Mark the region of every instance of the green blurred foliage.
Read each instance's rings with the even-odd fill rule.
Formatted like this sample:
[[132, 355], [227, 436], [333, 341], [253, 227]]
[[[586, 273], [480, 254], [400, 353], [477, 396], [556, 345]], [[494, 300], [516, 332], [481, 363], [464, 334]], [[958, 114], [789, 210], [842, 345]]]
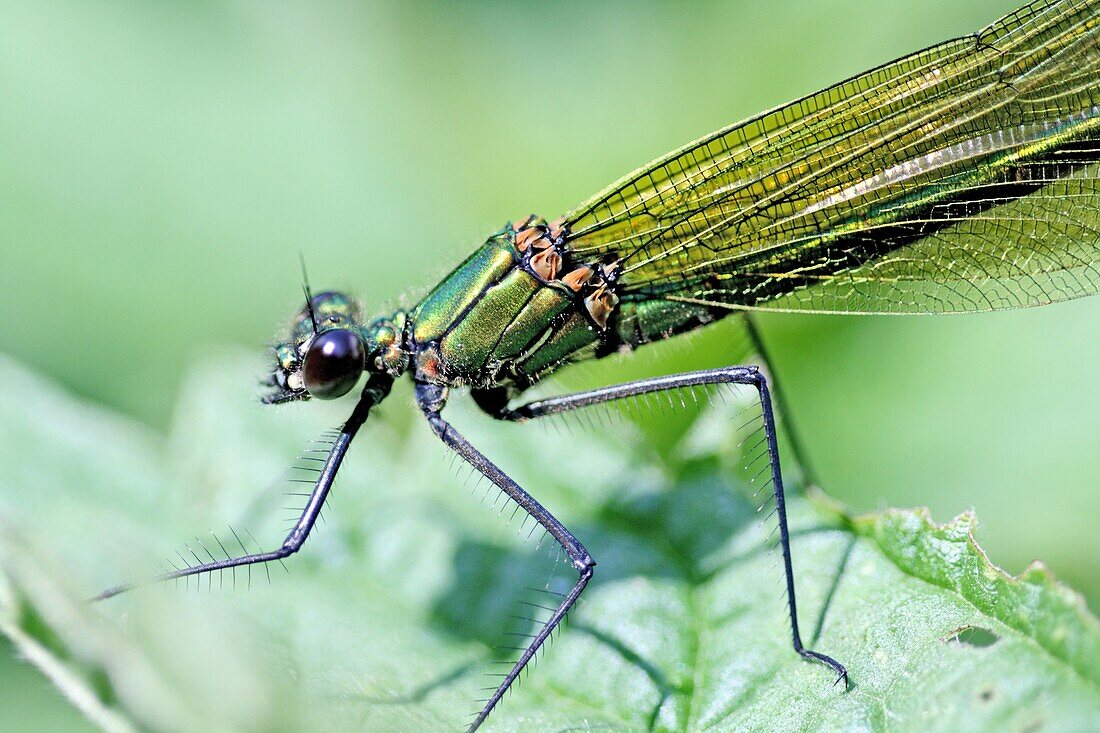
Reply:
[[[412, 302], [495, 227], [526, 211], [554, 216], [641, 163], [703, 133], [926, 44], [975, 29], [1016, 5], [1015, 0], [895, 2], [807, 0], [777, 4], [762, 1], [738, 3], [456, 4], [39, 2], [0, 4], [0, 214], [4, 259], [0, 274], [3, 350], [74, 390], [165, 429], [187, 364], [230, 342], [259, 352], [299, 300], [298, 251], [305, 253], [315, 285], [350, 289], [379, 311]], [[1038, 556], [1100, 605], [1100, 536], [1091, 525], [1100, 512], [1100, 409], [1100, 298], [1029, 311], [955, 318], [769, 317], [764, 321], [781, 378], [827, 490], [858, 509], [927, 504], [939, 520], [973, 506], [984, 524], [979, 535], [995, 561], [1015, 572]], [[664, 371], [724, 362], [721, 328], [635, 358], [645, 364], [584, 367], [561, 383], [612, 381], [630, 369]], [[0, 666], [0, 689], [15, 673]]]

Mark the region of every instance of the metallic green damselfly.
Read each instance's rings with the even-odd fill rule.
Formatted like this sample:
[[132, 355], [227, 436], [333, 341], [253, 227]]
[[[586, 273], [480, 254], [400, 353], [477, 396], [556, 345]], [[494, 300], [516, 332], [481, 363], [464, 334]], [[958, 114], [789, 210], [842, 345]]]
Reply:
[[440, 441], [498, 487], [560, 544], [578, 575], [477, 714], [469, 729], [477, 729], [581, 595], [593, 576], [595, 562], [585, 546], [543, 506], [473, 446], [441, 415], [452, 388], [464, 387], [481, 409], [501, 420], [525, 421], [656, 392], [722, 384], [748, 385], [760, 401], [796, 653], [830, 667], [847, 684], [848, 672], [839, 661], [804, 646], [799, 631], [772, 394], [764, 374], [755, 366], [737, 366], [661, 377], [516, 405], [512, 402], [534, 382], [568, 364], [626, 351], [725, 319], [739, 319], [752, 335], [751, 312], [765, 310], [828, 313], [958, 313], [1040, 305], [1095, 294], [1100, 285], [1100, 0], [1040, 0], [971, 35], [941, 43], [702, 138], [630, 174], [574, 210], [553, 221], [527, 215], [502, 227], [412, 309], [365, 321], [356, 302], [341, 293], [308, 294], [286, 340], [276, 346], [266, 403], [339, 398], [369, 375], [352, 414], [328, 447], [306, 506], [279, 549], [186, 566], [161, 577], [165, 580], [282, 559], [298, 551], [313, 527], [352, 440], [399, 376], [412, 378], [419, 407]]

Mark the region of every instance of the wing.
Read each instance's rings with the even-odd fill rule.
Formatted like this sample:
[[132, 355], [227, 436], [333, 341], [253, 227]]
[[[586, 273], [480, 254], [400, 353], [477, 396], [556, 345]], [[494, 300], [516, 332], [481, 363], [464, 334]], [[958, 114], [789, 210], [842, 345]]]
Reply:
[[625, 298], [660, 298], [731, 308], [770, 308], [800, 311], [884, 313], [957, 312], [1035, 305], [1097, 293], [1100, 281], [1100, 0], [1044, 1], [1030, 4], [974, 35], [944, 42], [705, 137], [627, 176], [565, 217], [568, 245], [579, 259], [622, 262], [619, 292]]

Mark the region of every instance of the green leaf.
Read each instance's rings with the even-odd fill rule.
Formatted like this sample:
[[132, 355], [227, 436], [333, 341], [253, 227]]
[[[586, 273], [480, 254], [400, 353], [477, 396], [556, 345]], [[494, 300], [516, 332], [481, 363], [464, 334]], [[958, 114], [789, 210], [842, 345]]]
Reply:
[[[303, 485], [276, 481], [311, 436], [340, 421], [348, 403], [261, 409], [248, 390], [259, 365], [228, 356], [199, 367], [187, 385], [168, 439], [70, 397], [6, 360], [0, 366], [0, 623], [22, 652], [95, 722], [108, 731], [458, 731], [476, 709], [490, 664], [512, 658], [494, 649], [543, 592], [568, 587], [572, 573], [520, 517], [457, 466], [420, 421], [411, 420], [408, 388], [400, 386], [355, 444], [317, 537], [283, 567], [251, 571], [214, 577], [197, 586], [147, 588], [92, 606], [83, 600], [110, 584], [155, 573], [160, 559], [222, 554], [210, 530], [232, 551], [231, 523], [246, 546], [278, 544], [283, 511]], [[1037, 564], [1015, 579], [993, 566], [974, 542], [972, 514], [938, 526], [921, 510], [891, 510], [853, 519], [821, 497], [789, 499], [803, 637], [809, 645], [846, 663], [854, 686], [846, 693], [827, 669], [800, 661], [791, 649], [779, 567], [743, 472], [737, 469], [735, 405], [709, 407], [676, 446], [657, 449], [629, 423], [606, 419], [513, 427], [481, 418], [457, 392], [447, 414], [574, 530], [600, 563], [593, 582], [565, 630], [488, 722], [490, 731], [730, 731], [753, 730], [1083, 731], [1100, 729], [1100, 626], [1078, 597]]]

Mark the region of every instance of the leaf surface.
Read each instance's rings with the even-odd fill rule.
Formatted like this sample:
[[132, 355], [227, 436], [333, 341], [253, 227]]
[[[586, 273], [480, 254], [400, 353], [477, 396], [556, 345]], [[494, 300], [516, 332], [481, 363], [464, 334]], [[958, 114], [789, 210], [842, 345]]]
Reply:
[[[573, 578], [552, 547], [449, 457], [424, 425], [407, 419], [409, 395], [402, 387], [372, 419], [354, 446], [317, 536], [283, 567], [226, 573], [195, 584], [143, 589], [94, 606], [82, 600], [110, 584], [155, 573], [163, 558], [178, 565], [237, 544], [274, 546], [284, 525], [309, 486], [276, 480], [312, 435], [340, 422], [345, 404], [262, 409], [247, 391], [257, 365], [227, 356], [196, 368], [167, 439], [70, 397], [7, 360], [0, 366], [0, 624], [21, 650], [103, 729], [111, 731], [460, 731], [509, 653], [498, 648], [544, 594], [565, 589]], [[714, 402], [675, 445], [657, 448], [628, 422], [608, 419], [541, 425], [502, 425], [478, 416], [457, 393], [447, 415], [575, 531], [599, 563], [594, 581], [564, 631], [489, 721], [489, 731], [864, 731], [1083, 731], [1100, 729], [1100, 626], [1078, 597], [1038, 564], [1013, 578], [991, 565], [974, 540], [971, 514], [938, 526], [922, 510], [894, 510], [853, 518], [821, 497], [789, 498], [802, 632], [807, 644], [846, 663], [854, 686], [845, 693], [821, 666], [801, 662], [791, 650], [780, 566], [737, 460], [735, 407]]]

